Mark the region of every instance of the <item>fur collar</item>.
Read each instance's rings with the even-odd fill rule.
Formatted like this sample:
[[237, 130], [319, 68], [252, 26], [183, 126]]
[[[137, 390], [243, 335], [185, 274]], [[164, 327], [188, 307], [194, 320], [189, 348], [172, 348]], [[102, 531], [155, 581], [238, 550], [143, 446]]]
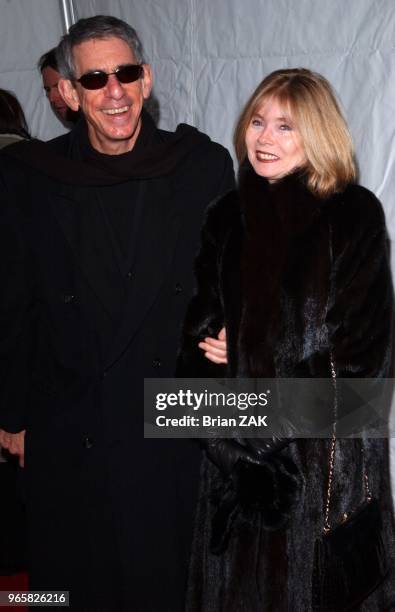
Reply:
[[271, 218], [275, 217], [280, 223], [280, 228], [284, 231], [287, 227], [294, 232], [303, 231], [320, 212], [321, 207], [326, 207], [331, 199], [321, 199], [314, 195], [307, 187], [307, 179], [305, 171], [300, 169], [273, 183], [269, 183], [267, 179], [256, 174], [249, 161], [242, 163], [239, 174], [239, 190], [241, 205], [247, 227], [250, 231], [255, 227], [257, 222], [263, 221], [267, 222]]
[[241, 259], [242, 293], [243, 299], [241, 321], [240, 352], [247, 360], [242, 369], [251, 376], [272, 377], [276, 375], [275, 355], [286, 317], [293, 295], [298, 292], [298, 281], [303, 273], [303, 261], [306, 243], [317, 230], [328, 200], [321, 200], [312, 194], [307, 187], [304, 173], [300, 171], [288, 175], [276, 183], [271, 183], [256, 174], [249, 163], [242, 168], [239, 188], [241, 207], [245, 228]]

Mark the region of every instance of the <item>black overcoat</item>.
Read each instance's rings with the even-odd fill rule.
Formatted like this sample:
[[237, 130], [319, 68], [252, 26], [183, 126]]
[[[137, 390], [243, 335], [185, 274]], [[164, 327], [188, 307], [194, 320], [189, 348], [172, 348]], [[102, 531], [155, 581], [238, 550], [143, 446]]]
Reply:
[[[392, 289], [384, 215], [380, 203], [367, 189], [351, 184], [343, 192], [326, 199], [318, 199], [307, 189], [303, 175], [297, 172], [272, 185], [246, 167], [238, 192], [232, 192], [210, 207], [202, 233], [202, 247], [196, 262], [198, 290], [190, 305], [185, 323], [178, 372], [184, 377], [281, 377], [290, 378], [331, 377], [330, 356], [332, 352], [338, 377], [388, 377], [391, 349]], [[322, 439], [299, 439], [281, 452], [297, 465], [302, 481], [295, 506], [285, 527], [272, 531], [267, 530], [259, 512], [238, 525], [225, 552], [219, 555], [212, 553], [210, 547], [212, 520], [219, 491], [225, 488], [223, 477], [213, 464], [204, 459], [191, 568], [188, 610], [220, 612], [309, 612], [312, 608], [313, 541], [322, 533], [328, 479], [329, 441]], [[365, 454], [372, 492], [380, 501], [392, 570], [384, 584], [359, 608], [367, 612], [395, 609], [394, 553], [395, 545], [389, 474], [387, 440], [371, 439], [365, 442]], [[330, 522], [338, 525], [344, 512], [355, 511], [365, 499], [360, 440], [337, 440]], [[196, 343], [206, 336], [216, 334], [224, 324], [227, 332], [228, 367], [218, 366], [204, 358]]]
[[[235, 185], [230, 155], [222, 148], [205, 137], [167, 175], [139, 181], [144, 204], [134, 234], [133, 263], [120, 270], [98, 195], [113, 188], [65, 184], [9, 156], [2, 157], [0, 173], [1, 196], [0, 233], [2, 296], [0, 305], [1, 411], [0, 427], [13, 432], [26, 428], [26, 472], [31, 561], [31, 589], [68, 589], [75, 610], [182, 610], [199, 456], [189, 441], [143, 439], [143, 378], [173, 376], [181, 323], [194, 283], [192, 270], [204, 208], [209, 202]], [[54, 154], [69, 156], [74, 133], [53, 141]], [[157, 129], [153, 144], [165, 142], [172, 135]], [[121, 310], [117, 317], [120, 291], [125, 292]]]

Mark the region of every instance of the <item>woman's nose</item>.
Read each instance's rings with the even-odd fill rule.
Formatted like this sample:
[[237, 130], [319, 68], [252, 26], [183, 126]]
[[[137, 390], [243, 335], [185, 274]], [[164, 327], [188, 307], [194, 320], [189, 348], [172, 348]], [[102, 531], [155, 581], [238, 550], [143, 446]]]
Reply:
[[271, 143], [273, 140], [272, 131], [270, 127], [266, 125], [267, 126], [263, 127], [259, 134], [258, 138], [258, 142], [263, 143]]

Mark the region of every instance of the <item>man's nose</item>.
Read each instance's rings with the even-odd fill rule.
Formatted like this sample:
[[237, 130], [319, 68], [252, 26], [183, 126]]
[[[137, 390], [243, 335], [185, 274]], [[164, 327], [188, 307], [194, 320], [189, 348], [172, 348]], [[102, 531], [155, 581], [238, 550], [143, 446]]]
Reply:
[[62, 100], [61, 96], [56, 85], [47, 92], [47, 96], [51, 104], [59, 101], [60, 100]]
[[117, 78], [115, 74], [112, 74], [108, 76], [108, 81], [105, 87], [107, 95], [108, 95], [113, 98], [117, 99], [121, 98], [124, 94], [124, 91], [122, 85]]

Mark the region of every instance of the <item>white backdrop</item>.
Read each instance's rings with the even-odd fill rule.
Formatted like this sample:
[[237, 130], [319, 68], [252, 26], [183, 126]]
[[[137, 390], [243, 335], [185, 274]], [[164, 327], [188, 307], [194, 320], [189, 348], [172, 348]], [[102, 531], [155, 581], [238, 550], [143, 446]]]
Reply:
[[[395, 190], [395, 151], [392, 145], [395, 129], [395, 0], [243, 0], [76, 0], [72, 0], [77, 18], [101, 13], [117, 15], [136, 27], [143, 41], [147, 58], [153, 65], [155, 76], [154, 92], [160, 104], [160, 126], [171, 130], [180, 122], [191, 123], [232, 150], [232, 133], [235, 120], [244, 102], [263, 76], [280, 67], [304, 66], [319, 71], [331, 81], [340, 97], [354, 137], [362, 183], [374, 191], [384, 204], [391, 238], [395, 235], [395, 210], [393, 194]], [[36, 64], [40, 55], [56, 44], [64, 29], [60, 0], [0, 0], [0, 37], [2, 48], [0, 59], [0, 87], [14, 91], [24, 107], [32, 134], [45, 140], [65, 131], [53, 115], [46, 102]]]
[[[172, 130], [180, 122], [190, 122], [232, 151], [232, 133], [235, 120], [247, 98], [261, 79], [272, 70], [284, 67], [307, 67], [322, 73], [334, 86], [339, 95], [355, 141], [361, 183], [376, 193], [384, 205], [391, 241], [395, 234], [395, 149], [393, 145], [395, 126], [395, 0], [77, 0], [72, 0], [77, 18], [101, 13], [119, 16], [134, 26], [143, 40], [147, 59], [153, 64], [155, 79], [154, 92], [160, 104], [160, 126]], [[36, 65], [39, 56], [56, 44], [64, 29], [60, 0], [0, 0], [0, 37], [2, 48], [0, 59], [0, 87], [14, 91], [23, 105], [32, 134], [45, 140], [64, 131], [47, 104]], [[395, 272], [395, 248], [391, 258]]]

